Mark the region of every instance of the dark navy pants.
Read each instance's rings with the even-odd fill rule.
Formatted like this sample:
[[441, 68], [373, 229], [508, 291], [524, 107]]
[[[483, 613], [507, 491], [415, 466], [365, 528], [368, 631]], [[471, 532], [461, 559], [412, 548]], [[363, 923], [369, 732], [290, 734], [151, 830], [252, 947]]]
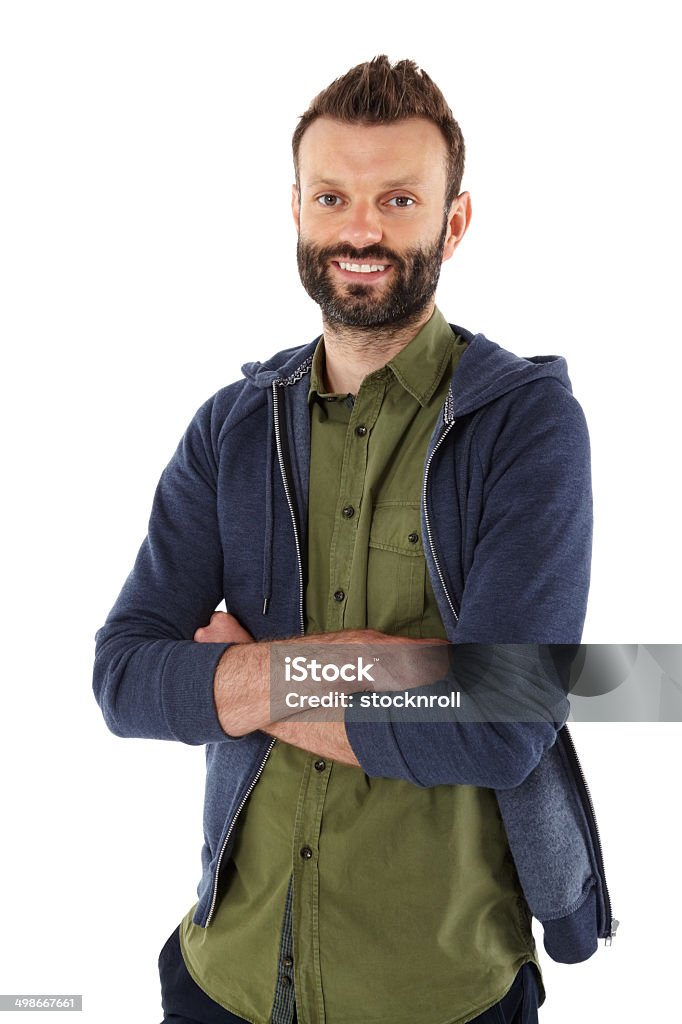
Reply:
[[[187, 970], [181, 952], [178, 927], [168, 939], [159, 956], [159, 968], [164, 1016], [163, 1024], [245, 1024], [244, 1020], [225, 1009], [215, 1002], [196, 984]], [[501, 1001], [470, 1022], [470, 1024], [537, 1024], [538, 993], [535, 970], [531, 964], [525, 964], [518, 973], [509, 991]]]

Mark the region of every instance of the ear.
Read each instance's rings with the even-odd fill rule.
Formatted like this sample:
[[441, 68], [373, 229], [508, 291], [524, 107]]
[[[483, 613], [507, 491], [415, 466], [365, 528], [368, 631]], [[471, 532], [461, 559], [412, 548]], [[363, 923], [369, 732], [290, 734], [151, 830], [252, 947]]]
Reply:
[[292, 184], [292, 212], [297, 231], [300, 231], [300, 194], [297, 184]]
[[448, 229], [443, 251], [443, 262], [449, 259], [463, 237], [469, 225], [472, 213], [471, 198], [469, 192], [463, 192], [453, 200], [448, 213]]

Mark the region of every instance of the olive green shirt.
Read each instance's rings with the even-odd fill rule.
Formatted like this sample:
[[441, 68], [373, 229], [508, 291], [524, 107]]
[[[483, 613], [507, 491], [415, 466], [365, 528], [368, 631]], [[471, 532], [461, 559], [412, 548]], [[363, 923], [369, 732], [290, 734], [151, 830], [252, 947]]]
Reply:
[[[193, 906], [182, 921], [181, 942], [188, 971], [213, 1000], [254, 1024], [284, 1024], [291, 1020], [294, 992], [299, 1022], [308, 1024], [463, 1024], [503, 998], [523, 962], [537, 962], [528, 910], [519, 885], [493, 790], [470, 786], [420, 787], [402, 780], [369, 777], [359, 768], [331, 762], [278, 740], [241, 815], [231, 859], [223, 868], [220, 900], [211, 926], [206, 930], [192, 924]], [[311, 434], [306, 633], [366, 627], [409, 637], [445, 636], [423, 555], [419, 499], [427, 444], [445, 400], [452, 373], [465, 346], [437, 310], [417, 336], [387, 366], [365, 377], [356, 397], [325, 393], [323, 342], [315, 351], [310, 384]]]

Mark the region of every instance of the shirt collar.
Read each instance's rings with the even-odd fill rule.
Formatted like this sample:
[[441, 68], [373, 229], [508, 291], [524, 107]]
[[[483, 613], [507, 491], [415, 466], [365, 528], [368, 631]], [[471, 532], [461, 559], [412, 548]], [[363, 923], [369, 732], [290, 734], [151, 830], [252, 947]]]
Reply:
[[[436, 306], [431, 317], [418, 333], [387, 365], [398, 382], [424, 407], [428, 404], [441, 381], [452, 354], [454, 338], [453, 331], [443, 315]], [[322, 337], [314, 351], [308, 397], [309, 402], [315, 397], [341, 397], [324, 391], [324, 345]]]
[[328, 398], [337, 398], [340, 396], [335, 393], [326, 392], [324, 385], [325, 358], [324, 341], [322, 336], [315, 349], [311, 366], [310, 381], [308, 396], [309, 404], [315, 397]]
[[451, 360], [455, 335], [442, 313], [436, 307], [431, 317], [414, 338], [388, 364], [395, 377], [410, 394], [424, 407], [428, 404], [441, 381], [444, 373]]

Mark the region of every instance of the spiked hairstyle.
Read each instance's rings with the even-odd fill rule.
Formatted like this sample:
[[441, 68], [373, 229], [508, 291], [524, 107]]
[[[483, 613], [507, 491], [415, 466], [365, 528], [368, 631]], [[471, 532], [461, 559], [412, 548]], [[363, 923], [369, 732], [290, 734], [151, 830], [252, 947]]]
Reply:
[[298, 184], [298, 158], [301, 139], [311, 123], [321, 116], [349, 123], [374, 124], [388, 124], [414, 117], [423, 117], [435, 123], [443, 135], [447, 148], [447, 169], [446, 209], [459, 193], [464, 165], [465, 147], [461, 131], [441, 91], [424, 71], [413, 60], [404, 60], [391, 64], [387, 56], [381, 54], [370, 61], [354, 66], [317, 95], [299, 121], [294, 132], [292, 142], [296, 179]]

